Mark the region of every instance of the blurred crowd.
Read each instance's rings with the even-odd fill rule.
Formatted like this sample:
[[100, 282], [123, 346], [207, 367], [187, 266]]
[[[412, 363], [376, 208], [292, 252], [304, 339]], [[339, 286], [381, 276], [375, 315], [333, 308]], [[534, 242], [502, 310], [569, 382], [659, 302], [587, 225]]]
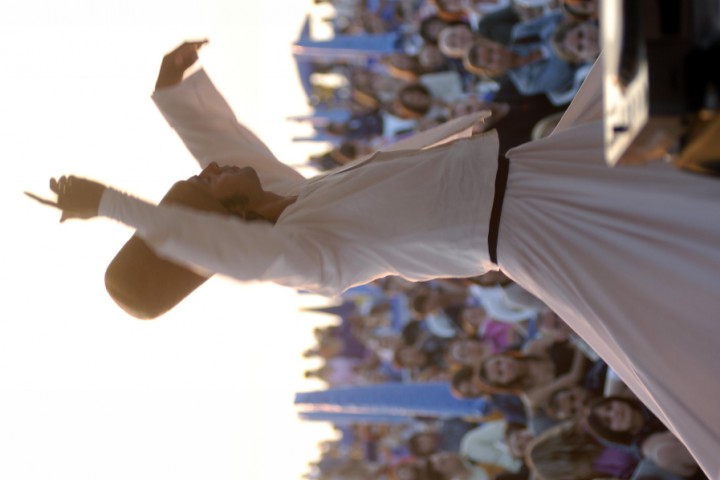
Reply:
[[[316, 408], [321, 400], [300, 401], [306, 418], [333, 422], [338, 436], [321, 445], [322, 457], [311, 465], [307, 478], [322, 480], [386, 479], [390, 480], [633, 479], [705, 478], [686, 449], [650, 411], [638, 401], [606, 364], [547, 306], [497, 271], [479, 277], [412, 283], [393, 276], [347, 291], [339, 304], [317, 310], [336, 316], [332, 325], [315, 329], [316, 345], [305, 353], [320, 364], [305, 376], [320, 379], [338, 399], [331, 409]], [[310, 159], [315, 168], [329, 170], [368, 152], [466, 113], [487, 110], [488, 116], [477, 132], [498, 128], [502, 154], [511, 147], [549, 134], [599, 54], [598, 1], [583, 0], [315, 0], [333, 5], [335, 14], [327, 18], [337, 39], [352, 39], [352, 55], [332, 50], [305, 58], [313, 114], [293, 119], [312, 123], [316, 135], [306, 139], [328, 142], [332, 149]], [[390, 386], [404, 414], [383, 415], [379, 392], [374, 411], [360, 408], [363, 387], [372, 395]], [[436, 412], [413, 408], [414, 400], [430, 392], [448, 397], [437, 404]], [[476, 400], [473, 411], [459, 412]], [[444, 408], [456, 400], [458, 408]]]
[[313, 43], [311, 48], [296, 52], [313, 110], [312, 114], [292, 119], [312, 123], [315, 134], [302, 140], [329, 142], [332, 148], [310, 160], [313, 165], [323, 171], [345, 164], [359, 156], [408, 136], [464, 114], [485, 110], [489, 115], [477, 132], [496, 128], [500, 134], [501, 153], [514, 146], [549, 133], [575, 94], [599, 53], [598, 1], [576, 0], [475, 1], [464, 0], [327, 0], [316, 3], [333, 3], [335, 14], [325, 20], [331, 24], [335, 37], [327, 43]]
[[[299, 408], [308, 410], [304, 418], [334, 422], [339, 437], [322, 445], [322, 459], [314, 464], [308, 478], [335, 480], [369, 478], [397, 480], [466, 479], [494, 479], [705, 478], [685, 448], [647, 408], [643, 406], [599, 357], [556, 315], [555, 313], [497, 271], [476, 278], [438, 280], [414, 284], [392, 276], [348, 291], [339, 305], [316, 309], [335, 316], [335, 323], [315, 329], [316, 344], [305, 356], [319, 359], [319, 367], [306, 372], [306, 376], [323, 380], [333, 395], [305, 398], [300, 394]], [[416, 407], [415, 396], [425, 396], [438, 405], [436, 411]], [[453, 404], [452, 400], [482, 399], [471, 412], [466, 403]], [[394, 414], [383, 418], [383, 402], [395, 402], [385, 410]], [[388, 385], [394, 386], [394, 397], [384, 398]], [[446, 400], [436, 394], [439, 385], [448, 394]], [[323, 411], [324, 401], [333, 402], [333, 409]], [[361, 392], [368, 388], [371, 398]]]

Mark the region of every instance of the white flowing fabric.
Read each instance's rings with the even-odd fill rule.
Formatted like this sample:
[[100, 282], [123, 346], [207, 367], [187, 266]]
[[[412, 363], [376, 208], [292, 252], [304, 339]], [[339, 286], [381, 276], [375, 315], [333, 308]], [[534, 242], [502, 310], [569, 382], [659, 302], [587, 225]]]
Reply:
[[[720, 478], [720, 412], [715, 403], [720, 396], [720, 352], [720, 181], [675, 170], [667, 164], [609, 168], [603, 161], [601, 68], [598, 62], [552, 135], [508, 151], [510, 170], [499, 233], [498, 252], [499, 268], [555, 311], [599, 353], [641, 399], [680, 437], [710, 478]], [[492, 134], [419, 151], [472, 125], [449, 125], [396, 147], [408, 150], [378, 154], [364, 167], [307, 181], [274, 158], [266, 147], [235, 119], [229, 108], [201, 72], [172, 89], [156, 94], [156, 103], [202, 165], [212, 161], [258, 167], [263, 182], [283, 193], [300, 188], [300, 199], [285, 211], [275, 226], [150, 204], [107, 190], [100, 205], [100, 213], [132, 225], [158, 252], [178, 261], [238, 278], [266, 278], [286, 285], [343, 288], [390, 273], [417, 279], [482, 274], [487, 266], [487, 228], [496, 167], [497, 138]]]
[[551, 137], [521, 145], [508, 152], [510, 170], [499, 235], [498, 259], [501, 269], [526, 289], [540, 298], [578, 332], [686, 445], [710, 478], [720, 478], [720, 409], [716, 403], [720, 397], [720, 229], [720, 181], [679, 171], [661, 162], [642, 166], [609, 168], [603, 161], [601, 68], [595, 68]]

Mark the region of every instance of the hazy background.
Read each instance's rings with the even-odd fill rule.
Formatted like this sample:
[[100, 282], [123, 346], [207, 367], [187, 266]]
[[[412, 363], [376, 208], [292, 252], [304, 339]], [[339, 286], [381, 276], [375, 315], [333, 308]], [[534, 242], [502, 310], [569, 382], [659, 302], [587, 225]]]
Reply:
[[318, 387], [301, 379], [303, 370], [315, 366], [300, 359], [300, 352], [312, 345], [311, 326], [328, 318], [296, 313], [297, 305], [321, 305], [326, 300], [267, 285], [241, 285], [214, 278], [174, 311], [153, 323], [131, 319], [112, 304], [101, 283], [105, 267], [132, 231], [108, 220], [58, 224], [58, 212], [36, 205], [22, 195], [23, 189], [46, 195], [48, 177], [71, 173], [94, 178], [156, 201], [175, 180], [198, 172], [193, 160], [152, 104], [150, 96], [162, 55], [185, 39], [210, 38], [210, 43], [201, 53], [201, 61], [236, 112], [286, 163], [303, 162], [306, 145], [291, 144], [290, 137], [307, 133], [283, 122], [286, 115], [306, 113], [307, 108], [296, 79], [290, 46], [312, 1], [233, 2], [229, 0], [163, 1], [38, 0], [25, 2], [1, 2], [0, 23], [0, 158], [5, 169], [0, 177], [2, 209], [2, 314], [0, 318], [0, 478], [19, 479], [258, 479], [298, 478], [317, 455], [316, 438], [331, 438], [328, 426], [297, 422], [292, 405], [293, 391]]

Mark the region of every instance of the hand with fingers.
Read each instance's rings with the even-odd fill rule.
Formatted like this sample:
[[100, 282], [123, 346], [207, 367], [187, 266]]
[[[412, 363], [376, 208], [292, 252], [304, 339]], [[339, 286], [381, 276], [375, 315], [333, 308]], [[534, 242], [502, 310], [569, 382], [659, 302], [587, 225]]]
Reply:
[[177, 84], [181, 82], [185, 71], [193, 65], [198, 60], [198, 50], [204, 45], [208, 43], [207, 39], [196, 41], [186, 41], [170, 52], [163, 57], [155, 87], [157, 89], [169, 87]]
[[60, 221], [63, 222], [68, 219], [76, 218], [79, 219], [88, 219], [97, 216], [100, 202], [102, 195], [106, 188], [104, 185], [94, 181], [73, 176], [63, 176], [58, 179], [50, 178], [50, 188], [57, 196], [57, 201], [47, 200], [26, 191], [25, 194], [42, 204], [52, 206], [61, 210], [62, 212]]

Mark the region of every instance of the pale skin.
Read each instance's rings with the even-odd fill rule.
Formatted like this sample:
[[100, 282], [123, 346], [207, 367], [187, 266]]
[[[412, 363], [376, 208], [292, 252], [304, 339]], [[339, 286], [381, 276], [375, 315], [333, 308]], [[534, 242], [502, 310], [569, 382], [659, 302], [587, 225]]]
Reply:
[[[222, 166], [212, 162], [199, 174], [188, 180], [208, 191], [216, 199], [222, 201], [241, 194], [246, 200], [242, 205], [231, 209], [233, 213], [243, 218], [252, 214], [275, 223], [286, 207], [295, 202], [296, 197], [280, 195], [264, 190], [254, 170], [250, 167]], [[60, 221], [63, 222], [69, 219], [89, 219], [97, 216], [100, 202], [106, 186], [98, 182], [71, 175], [65, 175], [58, 178], [50, 178], [49, 188], [56, 196], [56, 200], [46, 200], [33, 194], [26, 192], [28, 196], [43, 204], [55, 207], [62, 211]], [[185, 73], [198, 59], [198, 50], [209, 41], [205, 39], [197, 41], [186, 41], [163, 57], [155, 86], [155, 90], [171, 87], [180, 83]]]

